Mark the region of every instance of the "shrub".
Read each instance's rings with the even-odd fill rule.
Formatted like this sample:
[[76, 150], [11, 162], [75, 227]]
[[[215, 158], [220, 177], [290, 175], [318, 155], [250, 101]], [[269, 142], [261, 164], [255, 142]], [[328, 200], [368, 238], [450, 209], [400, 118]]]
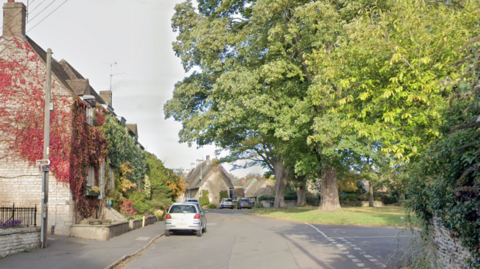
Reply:
[[285, 200], [297, 200], [297, 194], [295, 193], [288, 193], [290, 194], [285, 194], [284, 197]]
[[271, 195], [262, 195], [258, 197], [258, 200], [259, 202], [267, 200], [275, 200], [275, 196]]
[[21, 220], [10, 220], [4, 223], [1, 220], [0, 223], [0, 227], [16, 227], [21, 225]]
[[225, 198], [229, 198], [228, 193], [227, 191], [220, 191], [219, 196], [220, 196], [219, 201], [220, 203], [222, 199]]
[[347, 193], [345, 194], [343, 194], [339, 195], [339, 200], [342, 201], [358, 201], [359, 199], [358, 200], [358, 196], [357, 194]]
[[398, 202], [398, 200], [396, 196], [384, 196], [382, 199], [383, 204], [387, 205], [392, 204], [394, 204]]
[[207, 208], [210, 209], [216, 209], [219, 207], [217, 205], [213, 204], [208, 204]]
[[202, 197], [200, 197], [199, 202], [202, 207], [210, 204], [209, 199], [209, 192], [207, 190], [203, 190], [202, 193]]

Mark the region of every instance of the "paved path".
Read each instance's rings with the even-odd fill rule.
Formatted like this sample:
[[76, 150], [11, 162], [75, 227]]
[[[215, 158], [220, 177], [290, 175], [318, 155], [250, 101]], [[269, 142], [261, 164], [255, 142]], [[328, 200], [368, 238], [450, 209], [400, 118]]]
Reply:
[[82, 239], [55, 235], [48, 235], [48, 247], [44, 249], [36, 249], [31, 252], [8, 256], [0, 260], [0, 268], [30, 269], [34, 268], [39, 269], [55, 269], [59, 268], [80, 269], [101, 269], [115, 263], [123, 258], [136, 252], [143, 248], [164, 232], [164, 222], [156, 222], [155, 224], [147, 226], [113, 238], [108, 241], [99, 241]]

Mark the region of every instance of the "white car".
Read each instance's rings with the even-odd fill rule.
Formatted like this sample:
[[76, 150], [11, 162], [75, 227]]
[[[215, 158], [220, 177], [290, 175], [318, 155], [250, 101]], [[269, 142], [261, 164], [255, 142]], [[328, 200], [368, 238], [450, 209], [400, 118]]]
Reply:
[[230, 198], [223, 198], [220, 203], [219, 208], [220, 206], [220, 209], [226, 208], [230, 208], [233, 209], [234, 205], [232, 199]]
[[200, 209], [196, 203], [187, 202], [185, 203], [174, 203], [170, 208], [165, 218], [165, 236], [170, 236], [171, 232], [180, 231], [190, 231], [195, 232], [198, 237], [201, 237], [207, 230], [207, 220], [205, 215], [207, 212]]

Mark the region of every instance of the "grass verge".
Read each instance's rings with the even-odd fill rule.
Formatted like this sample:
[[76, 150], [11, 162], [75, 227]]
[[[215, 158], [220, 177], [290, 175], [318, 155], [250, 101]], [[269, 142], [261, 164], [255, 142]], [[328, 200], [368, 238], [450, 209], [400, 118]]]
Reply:
[[408, 225], [404, 207], [365, 207], [346, 207], [341, 210], [334, 212], [324, 212], [315, 207], [307, 206], [309, 207], [276, 208], [257, 208], [249, 212], [250, 214], [287, 220], [312, 223], [336, 225], [350, 225], [373, 226], [387, 226], [404, 227]]

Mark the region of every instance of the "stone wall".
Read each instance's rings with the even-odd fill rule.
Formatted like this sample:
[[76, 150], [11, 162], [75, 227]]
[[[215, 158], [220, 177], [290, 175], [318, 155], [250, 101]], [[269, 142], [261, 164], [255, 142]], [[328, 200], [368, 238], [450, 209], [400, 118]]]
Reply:
[[[37, 167], [30, 165], [24, 161], [14, 160], [7, 158], [0, 161], [0, 206], [4, 206], [11, 207], [14, 203], [16, 207], [33, 207], [37, 204], [37, 226], [41, 225], [42, 182], [42, 175]], [[57, 182], [50, 172], [49, 187], [48, 230], [50, 233], [52, 225], [55, 225], [55, 234], [64, 235], [69, 235], [69, 228], [73, 222], [73, 202], [72, 202], [69, 188]]]
[[28, 228], [16, 228], [0, 229], [0, 259], [7, 256], [31, 250], [40, 247], [41, 242], [40, 227], [30, 227]]
[[111, 238], [129, 232], [130, 230], [128, 221], [122, 222], [113, 223], [110, 225], [101, 225], [79, 224], [73, 225], [71, 228], [71, 236], [81, 238], [93, 240], [103, 241], [107, 241]]
[[[17, 156], [11, 155], [14, 153], [8, 148], [11, 142], [8, 138], [14, 139], [11, 133], [8, 133], [4, 130], [0, 130], [0, 206], [7, 206], [11, 207], [13, 203], [17, 207], [34, 207], [36, 204], [38, 209], [37, 218], [37, 225], [40, 225], [41, 221], [42, 185], [42, 174], [34, 163], [25, 162]], [[49, 186], [48, 231], [52, 231], [52, 225], [55, 225], [54, 233], [62, 235], [69, 235], [69, 227], [74, 223], [73, 214], [73, 201], [72, 203], [69, 187], [57, 182], [50, 172]], [[27, 50], [18, 48], [14, 43], [4, 39], [0, 41], [0, 50], [4, 53], [0, 56], [3, 58], [11, 55], [15, 59], [20, 60], [32, 57], [32, 55], [27, 54]], [[42, 65], [43, 60], [37, 54], [38, 64], [36, 59], [29, 61], [24, 75], [27, 82], [36, 83], [36, 79], [30, 75], [36, 73], [38, 77], [44, 77], [46, 73], [46, 66]], [[68, 102], [73, 102], [73, 96], [72, 91], [67, 87], [54, 74], [52, 77], [52, 96], [64, 96]], [[20, 110], [25, 103], [0, 100], [0, 106], [15, 110]], [[54, 109], [61, 109], [65, 111], [71, 111], [66, 102], [64, 107]], [[70, 120], [64, 119], [62, 122], [67, 126], [71, 125]], [[43, 85], [42, 85], [36, 90], [41, 90], [43, 95]], [[21, 3], [8, 3], [17, 5], [20, 8]], [[43, 114], [40, 121], [43, 124]]]
[[450, 269], [468, 269], [464, 261], [470, 257], [470, 253], [466, 248], [462, 246], [460, 241], [455, 239], [450, 236], [451, 232], [450, 232], [442, 226], [440, 224], [440, 219], [435, 218], [433, 222], [434, 233], [434, 237], [433, 239], [436, 245], [436, 258], [432, 262], [437, 264], [431, 265], [435, 268]]
[[220, 201], [220, 192], [223, 191], [227, 191], [228, 194], [229, 192], [229, 188], [224, 181], [221, 176], [219, 172], [215, 172], [210, 174], [208, 178], [202, 187], [201, 190], [208, 190], [209, 194], [209, 198], [210, 204], [212, 204], [219, 205]]

